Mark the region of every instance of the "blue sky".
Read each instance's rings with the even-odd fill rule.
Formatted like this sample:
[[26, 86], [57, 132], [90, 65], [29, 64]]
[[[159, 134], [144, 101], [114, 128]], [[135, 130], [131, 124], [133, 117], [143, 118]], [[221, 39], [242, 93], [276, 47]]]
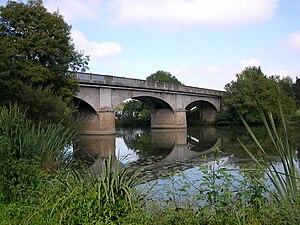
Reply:
[[[226, 84], [236, 79], [235, 74], [240, 72], [247, 66], [261, 66], [264, 73], [270, 75], [290, 76], [295, 80], [296, 76], [300, 77], [300, 0], [295, 0], [44, 0], [44, 6], [50, 11], [58, 11], [63, 15], [66, 22], [72, 26], [72, 36], [77, 50], [83, 50], [85, 54], [90, 55], [89, 72], [94, 73], [128, 77], [142, 79], [159, 70], [168, 71], [186, 85], [217, 89], [222, 90]], [[0, 0], [0, 4], [4, 5], [6, 1]]]

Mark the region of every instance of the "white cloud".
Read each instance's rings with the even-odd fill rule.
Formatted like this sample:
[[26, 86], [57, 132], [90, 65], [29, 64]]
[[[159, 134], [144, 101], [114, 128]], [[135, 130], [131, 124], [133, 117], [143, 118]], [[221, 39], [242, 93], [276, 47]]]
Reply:
[[165, 28], [168, 27], [180, 27], [188, 25], [200, 25], [220, 27], [234, 27], [263, 21], [273, 16], [278, 6], [278, 0], [212, 0], [150, 0], [110, 0], [108, 4], [108, 8], [114, 23], [117, 24], [136, 23], [143, 26], [157, 26]]
[[83, 19], [95, 19], [98, 17], [99, 13], [102, 9], [101, 1], [97, 0], [46, 0], [44, 4], [47, 9], [51, 11], [57, 11], [64, 16], [66, 20], [71, 21], [79, 21]]
[[241, 61], [242, 70], [243, 69], [246, 67], [253, 66], [261, 66], [261, 64], [259, 60], [255, 58], [249, 58], [251, 59], [246, 59]]
[[300, 53], [300, 32], [299, 32], [289, 35], [288, 40], [288, 44], [291, 49], [298, 53]]
[[109, 21], [116, 25], [120, 25], [134, 23], [146, 27], [157, 28], [165, 30], [174, 31], [186, 26], [202, 26], [225, 27], [238, 27], [246, 24], [250, 24], [266, 20], [272, 17], [277, 9], [279, 0], [188, 0], [100, 0], [45, 0], [45, 5], [49, 10], [54, 11], [58, 9], [61, 14], [65, 17], [67, 21], [79, 21], [85, 19], [91, 19], [96, 20], [101, 19]]
[[120, 44], [116, 42], [103, 42], [101, 43], [93, 41], [89, 41], [80, 31], [76, 30], [72, 30], [72, 37], [74, 41], [76, 49], [81, 50], [83, 50], [85, 54], [89, 55], [92, 57], [96, 57], [115, 56], [120, 54], [124, 51], [123, 50]]
[[287, 77], [287, 76], [291, 77], [295, 82], [297, 76], [299, 76], [300, 69], [292, 68], [294, 69], [290, 69], [272, 70], [266, 71], [265, 75], [266, 74], [268, 76], [274, 75], [278, 75], [283, 78], [283, 77]]

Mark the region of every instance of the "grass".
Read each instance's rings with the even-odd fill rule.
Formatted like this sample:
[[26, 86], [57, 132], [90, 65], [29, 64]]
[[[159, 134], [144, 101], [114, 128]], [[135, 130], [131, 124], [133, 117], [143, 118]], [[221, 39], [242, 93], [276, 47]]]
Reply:
[[12, 158], [17, 160], [22, 159], [40, 158], [41, 162], [43, 165], [44, 169], [50, 172], [58, 166], [66, 161], [68, 156], [66, 153], [65, 147], [74, 139], [75, 133], [70, 129], [60, 124], [52, 124], [34, 123], [26, 117], [26, 112], [21, 112], [19, 108], [15, 105], [11, 105], [9, 108], [5, 107], [0, 108], [0, 135], [2, 142], [7, 146], [0, 148], [0, 155], [4, 158]]

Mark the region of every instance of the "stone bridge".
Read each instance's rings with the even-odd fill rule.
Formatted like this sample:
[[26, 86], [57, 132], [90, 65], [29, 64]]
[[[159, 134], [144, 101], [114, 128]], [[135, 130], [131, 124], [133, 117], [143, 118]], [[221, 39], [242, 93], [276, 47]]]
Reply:
[[115, 134], [115, 121], [114, 110], [120, 103], [128, 99], [136, 99], [148, 105], [151, 110], [151, 128], [187, 128], [187, 116], [191, 114], [197, 109], [197, 118], [207, 123], [215, 122], [216, 112], [221, 110], [221, 98], [224, 92], [222, 91], [173, 84], [169, 83], [149, 81], [137, 79], [104, 75], [85, 73], [78, 73], [76, 76], [79, 81], [80, 90], [74, 98], [74, 101], [78, 104], [81, 122], [83, 125], [83, 133], [88, 134]]

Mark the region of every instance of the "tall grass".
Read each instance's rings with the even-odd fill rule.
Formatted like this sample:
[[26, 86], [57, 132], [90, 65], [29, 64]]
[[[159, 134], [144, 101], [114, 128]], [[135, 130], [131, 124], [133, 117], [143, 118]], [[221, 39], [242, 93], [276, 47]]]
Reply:
[[[277, 193], [274, 196], [277, 201], [281, 206], [286, 207], [294, 206], [298, 208], [300, 207], [300, 196], [299, 183], [300, 185], [299, 163], [296, 157], [296, 151], [292, 146], [289, 138], [287, 126], [284, 116], [282, 105], [278, 99], [278, 103], [281, 117], [282, 126], [284, 127], [284, 133], [283, 137], [279, 136], [272, 114], [273, 113], [268, 113], [267, 117], [262, 110], [260, 110], [261, 118], [263, 119], [263, 123], [268, 135], [272, 142], [274, 148], [277, 152], [279, 156], [281, 165], [283, 169], [278, 169], [274, 163], [268, 158], [268, 154], [255, 135], [245, 120], [241, 118], [246, 128], [254, 141], [262, 153], [265, 158], [265, 162], [266, 162], [270, 165], [268, 169], [267, 174], [271, 181]], [[239, 141], [243, 148], [256, 163], [259, 167], [264, 168], [264, 166], [240, 140]]]
[[39, 158], [46, 168], [47, 169], [51, 170], [53, 165], [65, 160], [67, 156], [65, 147], [70, 144], [75, 135], [74, 132], [60, 124], [44, 124], [40, 121], [37, 125], [27, 118], [25, 112], [21, 112], [19, 108], [15, 105], [0, 108], [0, 134], [2, 142], [4, 142], [6, 147], [2, 147], [0, 150], [0, 157], [16, 159], [26, 159]]
[[141, 197], [135, 188], [141, 179], [136, 179], [140, 172], [131, 173], [128, 166], [122, 167], [111, 157], [104, 161], [102, 170], [100, 174], [93, 174], [88, 170], [81, 171], [72, 169], [68, 171], [62, 169], [49, 184], [51, 187], [49, 192], [42, 201], [41, 207], [35, 211], [35, 214], [27, 217], [29, 224], [35, 224], [37, 221], [40, 224], [132, 224], [130, 221], [137, 210], [141, 210], [142, 202]]

